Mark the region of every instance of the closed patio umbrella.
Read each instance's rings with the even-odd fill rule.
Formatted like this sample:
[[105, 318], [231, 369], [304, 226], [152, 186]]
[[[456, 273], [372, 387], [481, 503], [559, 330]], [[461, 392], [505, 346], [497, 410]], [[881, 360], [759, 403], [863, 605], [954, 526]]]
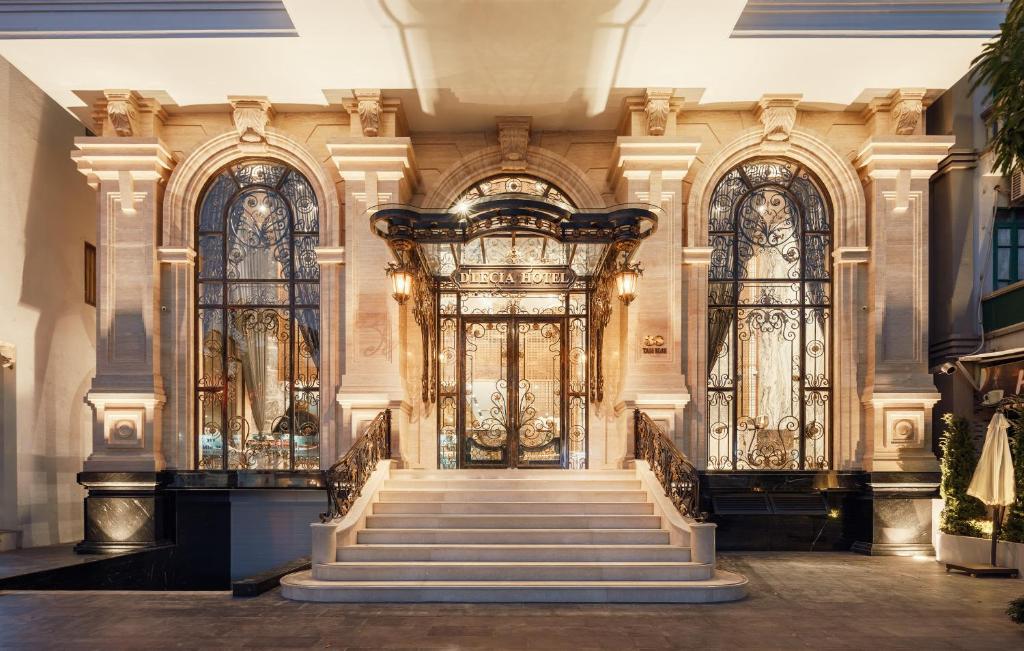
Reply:
[[991, 561], [992, 565], [996, 566], [996, 557], [997, 543], [1005, 506], [1012, 504], [1015, 500], [1014, 473], [1007, 433], [1010, 423], [1002, 413], [997, 411], [988, 425], [982, 453], [969, 486], [966, 492], [993, 508], [993, 523]]

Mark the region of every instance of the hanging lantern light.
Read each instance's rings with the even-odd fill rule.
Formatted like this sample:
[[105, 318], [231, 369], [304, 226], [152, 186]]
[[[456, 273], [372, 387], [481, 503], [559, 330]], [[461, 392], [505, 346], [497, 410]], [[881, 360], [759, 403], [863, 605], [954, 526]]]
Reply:
[[624, 305], [629, 305], [636, 297], [638, 282], [643, 272], [642, 268], [639, 263], [629, 264], [624, 263], [616, 273], [615, 279], [618, 296]]
[[403, 305], [412, 294], [413, 278], [413, 274], [405, 266], [394, 263], [389, 263], [386, 268], [387, 275], [391, 278], [393, 291], [392, 296], [399, 305]]

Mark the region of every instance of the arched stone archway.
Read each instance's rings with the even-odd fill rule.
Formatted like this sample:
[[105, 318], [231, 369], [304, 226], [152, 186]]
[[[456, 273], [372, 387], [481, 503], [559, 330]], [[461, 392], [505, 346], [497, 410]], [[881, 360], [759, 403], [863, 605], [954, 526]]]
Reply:
[[[606, 204], [599, 190], [595, 188], [583, 170], [567, 159], [549, 150], [538, 147], [529, 147], [527, 151], [527, 168], [520, 173], [541, 178], [552, 183], [565, 192], [575, 205], [581, 208], [604, 208]], [[443, 172], [438, 183], [424, 199], [423, 206], [429, 208], [440, 208], [450, 206], [466, 188], [488, 177], [508, 172], [501, 167], [501, 155], [499, 147], [491, 146], [480, 150], [462, 159]]]

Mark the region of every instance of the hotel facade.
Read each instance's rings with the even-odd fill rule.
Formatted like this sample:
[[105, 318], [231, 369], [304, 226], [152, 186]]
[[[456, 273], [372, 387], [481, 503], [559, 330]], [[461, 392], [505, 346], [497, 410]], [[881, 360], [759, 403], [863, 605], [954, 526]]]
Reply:
[[[366, 60], [353, 51], [332, 75], [314, 13], [296, 3], [222, 3], [222, 13], [252, 32], [156, 38], [142, 30], [120, 39], [7, 31], [0, 52], [27, 75], [7, 73], [43, 106], [55, 99], [74, 114], [46, 118], [82, 135], [66, 140], [73, 167], [52, 163], [83, 220], [94, 220], [95, 281], [94, 339], [68, 353], [91, 379], [58, 397], [72, 416], [53, 437], [74, 449], [87, 424], [77, 480], [86, 494], [63, 499], [61, 522], [84, 521], [43, 532], [23, 502], [44, 480], [15, 467], [17, 514], [3, 528], [25, 528], [25, 546], [79, 539], [80, 553], [140, 552], [163, 571], [162, 586], [219, 587], [302, 556], [329, 554], [347, 544], [338, 524], [351, 509], [368, 508], [351, 534], [394, 526], [414, 545], [418, 529], [465, 530], [443, 522], [417, 526], [332, 488], [331, 465], [358, 466], [366, 498], [418, 481], [434, 492], [498, 490], [503, 482], [541, 481], [551, 504], [577, 503], [572, 482], [660, 481], [672, 500], [651, 496], [654, 512], [698, 561], [700, 544], [720, 549], [849, 549], [876, 554], [929, 552], [938, 479], [934, 407], [940, 398], [929, 362], [929, 277], [931, 180], [957, 144], [950, 130], [929, 130], [928, 107], [961, 76], [992, 22], [926, 37], [903, 25], [890, 34], [865, 11], [868, 36], [808, 23], [814, 12], [784, 25], [760, 17], [753, 2], [706, 12], [727, 27], [709, 55], [732, 60], [728, 81], [695, 88], [686, 73], [695, 61], [665, 41], [660, 62], [642, 66], [660, 22], [684, 18], [679, 7], [639, 10], [640, 28], [621, 20], [618, 66], [594, 55], [584, 67], [553, 43], [550, 27], [539, 28], [538, 41], [582, 79], [558, 88], [536, 53], [516, 57], [483, 47], [479, 65], [507, 64], [505, 85], [479, 101], [458, 99], [470, 50], [437, 41], [453, 23], [427, 12], [424, 24], [382, 25], [362, 2], [322, 11], [334, 26], [348, 19], [384, 37]], [[289, 39], [310, 49], [309, 67], [233, 76], [219, 52], [297, 54], [274, 47]], [[10, 353], [5, 385], [17, 384], [18, 417], [5, 425], [5, 465], [26, 450], [21, 335], [0, 334]], [[46, 71], [36, 58], [45, 43], [74, 60], [65, 79]], [[508, 35], [468, 9], [463, 18], [498, 40], [523, 37], [524, 18], [512, 19]], [[130, 53], [182, 55], [150, 70], [169, 87], [136, 82], [153, 62], [130, 62]], [[270, 20], [249, 26], [241, 5], [264, 5]], [[83, 242], [55, 220], [52, 238], [68, 238], [74, 256]], [[359, 442], [384, 431], [387, 451], [367, 452]], [[126, 67], [93, 84], [104, 62], [117, 59]], [[395, 64], [404, 59], [411, 68], [404, 83], [393, 83]], [[18, 117], [10, 114], [8, 139], [19, 140]], [[728, 48], [780, 57], [742, 59]], [[38, 375], [46, 364], [31, 340]], [[204, 57], [210, 69], [184, 68]], [[819, 52], [827, 62], [796, 60]], [[25, 248], [25, 262], [46, 250]], [[303, 102], [312, 87], [323, 99]]]

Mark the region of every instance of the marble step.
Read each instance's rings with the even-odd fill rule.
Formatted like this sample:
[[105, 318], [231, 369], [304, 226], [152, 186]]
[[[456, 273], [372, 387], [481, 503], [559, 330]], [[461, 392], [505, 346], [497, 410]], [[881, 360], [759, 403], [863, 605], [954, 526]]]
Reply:
[[336, 562], [316, 565], [313, 569], [313, 577], [318, 580], [335, 581], [610, 581], [682, 581], [707, 580], [714, 569], [709, 565], [689, 562], [539, 562], [504, 561], [500, 562]]
[[444, 501], [424, 502], [416, 501], [402, 502], [381, 501], [373, 505], [373, 514], [488, 514], [492, 515], [505, 514], [571, 514], [580, 515], [597, 514], [620, 515], [650, 515], [654, 513], [653, 503], [637, 502], [606, 502], [532, 501], [456, 502]]
[[660, 529], [662, 517], [655, 515], [567, 515], [563, 514], [549, 515], [526, 515], [508, 514], [494, 515], [472, 514], [386, 514], [366, 516], [366, 530], [379, 529], [600, 529]]
[[535, 544], [529, 545], [495, 544], [491, 545], [475, 544], [359, 544], [338, 548], [336, 559], [342, 562], [375, 562], [392, 561], [401, 562], [452, 561], [485, 562], [503, 561], [512, 562], [622, 562], [626, 561], [649, 562], [687, 562], [691, 560], [689, 548], [663, 544], [579, 545]]
[[542, 490], [557, 491], [580, 490], [641, 490], [641, 482], [636, 479], [607, 480], [599, 479], [553, 479], [540, 477], [532, 479], [526, 478], [464, 479], [389, 479], [384, 482], [381, 490], [401, 490], [405, 489], [428, 490], [459, 490], [463, 491], [486, 490]]
[[384, 487], [378, 494], [379, 502], [471, 502], [475, 501], [490, 502], [518, 501], [541, 502], [547, 501], [586, 502], [647, 502], [647, 493], [641, 490], [545, 490], [541, 489], [521, 490], [487, 490], [424, 489], [414, 488], [397, 490]]
[[438, 479], [442, 480], [489, 479], [536, 479], [540, 478], [565, 480], [566, 479], [636, 479], [636, 474], [634, 470], [574, 470], [552, 469], [480, 469], [448, 470], [426, 469], [395, 469], [390, 472], [391, 479]]
[[652, 529], [487, 529], [474, 528], [424, 529], [414, 528], [410, 529], [365, 529], [357, 532], [357, 544], [500, 544], [523, 545], [541, 544], [546, 545], [666, 545], [670, 542], [668, 530]]
[[327, 602], [363, 602], [370, 603], [393, 602], [528, 603], [707, 603], [739, 600], [746, 596], [747, 580], [739, 575], [719, 570], [709, 579], [694, 581], [588, 581], [584, 582], [564, 581], [419, 581], [415, 582], [389, 581], [356, 582], [324, 581], [313, 579], [311, 569], [282, 577], [281, 590], [283, 597], [295, 600]]

